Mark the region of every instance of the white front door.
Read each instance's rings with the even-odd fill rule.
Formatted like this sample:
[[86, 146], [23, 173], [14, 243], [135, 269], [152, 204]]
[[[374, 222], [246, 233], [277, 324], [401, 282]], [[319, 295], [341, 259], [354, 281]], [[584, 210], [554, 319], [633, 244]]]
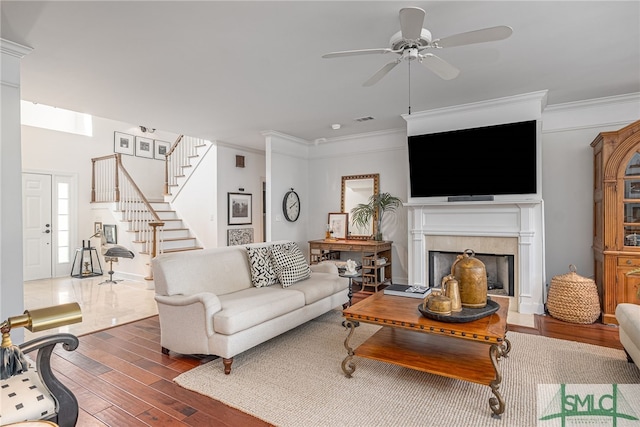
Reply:
[[52, 238], [53, 234], [52, 225], [52, 175], [23, 173], [22, 183], [23, 197], [23, 272], [25, 281], [52, 277]]

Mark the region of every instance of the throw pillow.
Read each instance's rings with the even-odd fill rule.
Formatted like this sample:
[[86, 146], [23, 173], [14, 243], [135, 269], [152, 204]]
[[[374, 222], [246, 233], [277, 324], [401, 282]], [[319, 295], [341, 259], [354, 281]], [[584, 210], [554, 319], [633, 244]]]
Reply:
[[276, 274], [283, 287], [287, 287], [293, 284], [306, 279], [310, 277], [311, 271], [307, 262], [300, 250], [296, 244], [292, 244], [287, 247], [273, 247], [271, 251], [271, 256]]
[[278, 282], [277, 276], [273, 268], [271, 258], [269, 254], [271, 248], [265, 247], [247, 247], [248, 255], [251, 271], [252, 284], [256, 287], [263, 287], [272, 285]]

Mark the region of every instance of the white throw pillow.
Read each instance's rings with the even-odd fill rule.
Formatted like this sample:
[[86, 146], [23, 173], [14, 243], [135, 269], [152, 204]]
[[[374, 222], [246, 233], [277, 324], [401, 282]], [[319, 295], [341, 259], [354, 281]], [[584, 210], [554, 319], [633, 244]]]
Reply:
[[277, 276], [283, 287], [287, 287], [298, 282], [309, 278], [311, 273], [310, 267], [297, 245], [294, 243], [286, 247], [273, 247], [271, 251], [271, 257], [273, 261], [273, 266]]

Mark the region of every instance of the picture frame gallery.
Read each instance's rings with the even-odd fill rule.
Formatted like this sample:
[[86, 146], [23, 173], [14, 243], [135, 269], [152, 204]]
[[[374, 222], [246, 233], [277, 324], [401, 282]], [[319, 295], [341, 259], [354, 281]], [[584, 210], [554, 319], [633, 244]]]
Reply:
[[114, 152], [143, 158], [154, 159], [164, 161], [171, 148], [171, 143], [165, 141], [152, 139], [128, 134], [122, 132], [114, 131]]

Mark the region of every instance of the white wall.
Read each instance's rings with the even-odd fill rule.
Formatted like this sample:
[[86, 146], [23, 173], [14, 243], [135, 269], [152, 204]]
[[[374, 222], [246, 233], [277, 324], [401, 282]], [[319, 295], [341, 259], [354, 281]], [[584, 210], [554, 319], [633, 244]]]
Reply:
[[587, 277], [593, 277], [594, 273], [592, 244], [593, 240], [593, 150], [590, 145], [599, 132], [617, 130], [640, 118], [640, 94], [630, 95], [547, 107], [543, 113], [542, 184], [545, 213], [546, 283], [549, 284], [554, 276], [567, 273], [571, 264], [576, 265], [578, 274]]
[[[296, 242], [304, 253], [308, 256], [309, 224], [309, 219], [312, 214], [312, 200], [316, 195], [309, 191], [309, 181], [312, 177], [309, 173], [309, 142], [275, 132], [266, 132], [265, 136], [266, 148], [267, 200], [267, 241], [284, 240], [290, 240]], [[289, 222], [283, 217], [282, 202], [285, 195], [292, 187], [300, 197], [300, 218], [295, 222]]]
[[[323, 239], [329, 212], [340, 212], [341, 192], [341, 177], [347, 175], [380, 173], [380, 192], [388, 192], [406, 202], [408, 191], [408, 159], [405, 129], [400, 129], [333, 139], [310, 148], [309, 175], [309, 192], [312, 196], [309, 201], [309, 211], [307, 240]], [[392, 280], [397, 283], [407, 283], [408, 272], [407, 223], [407, 216], [405, 208], [401, 207], [393, 214], [386, 213], [382, 226], [383, 238], [392, 241]]]
[[[218, 246], [227, 246], [228, 229], [253, 228], [254, 242], [263, 242], [262, 185], [266, 178], [265, 166], [266, 162], [264, 152], [259, 152], [228, 145], [219, 144], [218, 149], [217, 167], [219, 180], [218, 185], [219, 192], [217, 197], [218, 207]], [[252, 195], [252, 223], [248, 225], [228, 225], [228, 193], [247, 193]], [[245, 168], [236, 167], [236, 155], [245, 156]]]

